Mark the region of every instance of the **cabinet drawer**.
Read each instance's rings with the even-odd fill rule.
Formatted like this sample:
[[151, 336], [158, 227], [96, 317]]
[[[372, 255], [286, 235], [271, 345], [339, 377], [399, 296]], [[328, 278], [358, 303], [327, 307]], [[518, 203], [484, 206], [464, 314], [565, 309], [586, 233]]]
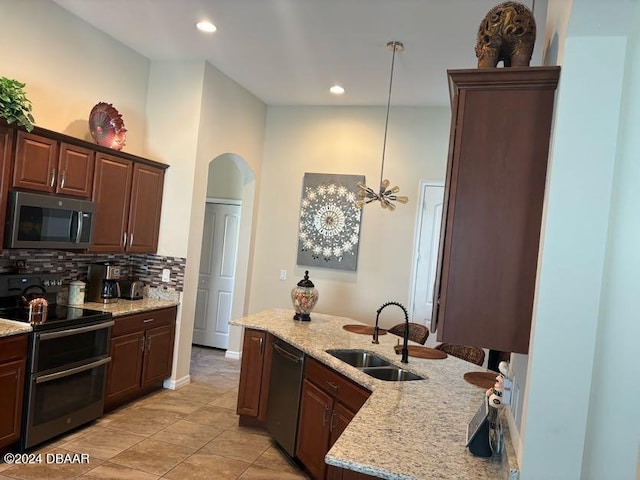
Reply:
[[28, 334], [22, 334], [13, 336], [5, 337], [0, 338], [0, 362], [27, 357]]
[[153, 310], [114, 318], [115, 324], [112, 328], [112, 337], [114, 337], [139, 331], [142, 331], [159, 326], [175, 323], [177, 307], [171, 307], [155, 310]]
[[370, 392], [338, 373], [322, 364], [313, 358], [307, 357], [305, 363], [305, 378], [311, 381], [326, 392], [336, 398], [356, 413], [365, 402], [369, 396]]

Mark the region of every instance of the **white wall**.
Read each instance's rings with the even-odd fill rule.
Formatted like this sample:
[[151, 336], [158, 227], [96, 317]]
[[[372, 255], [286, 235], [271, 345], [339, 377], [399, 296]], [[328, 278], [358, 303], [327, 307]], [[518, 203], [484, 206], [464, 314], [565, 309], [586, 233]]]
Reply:
[[587, 431], [583, 461], [582, 478], [597, 480], [604, 478], [633, 478], [640, 445], [640, 416], [638, 409], [640, 394], [640, 363], [638, 359], [640, 332], [640, 296], [637, 288], [640, 271], [640, 224], [638, 213], [640, 202], [640, 138], [638, 134], [640, 127], [640, 8], [636, 6], [632, 32], [628, 40], [618, 147], [616, 162], [602, 297], [594, 359], [594, 373], [591, 387]]
[[[385, 108], [375, 107], [333, 108], [313, 107], [270, 107], [268, 111], [262, 188], [259, 201], [261, 207], [258, 220], [251, 296], [249, 308], [251, 312], [277, 307], [291, 308], [290, 291], [302, 277], [305, 269], [309, 268], [311, 278], [321, 294], [315, 311], [348, 316], [371, 324], [375, 319], [375, 310], [386, 301], [395, 300], [408, 305], [412, 264], [412, 251], [420, 180], [443, 180], [448, 146], [450, 112], [448, 108], [391, 108], [384, 176], [400, 187], [400, 194], [410, 196], [408, 205], [399, 205], [393, 213], [383, 209], [377, 203], [366, 206], [362, 217], [360, 247], [357, 272], [296, 266], [298, 220], [303, 173], [365, 174], [367, 183], [374, 186], [379, 184]], [[287, 281], [278, 281], [280, 269], [288, 270]]]
[[[626, 42], [626, 36], [617, 32], [621, 22], [612, 22], [615, 28], [609, 30], [604, 20], [611, 17], [604, 11], [615, 6], [586, 1], [574, 2], [565, 42], [560, 85], [557, 98], [538, 277], [520, 435], [519, 454], [522, 479], [628, 478], [625, 473], [634, 469], [638, 435], [616, 431], [615, 446], [610, 446], [611, 453], [622, 443], [631, 443], [631, 460], [624, 449], [624, 462], [616, 464], [609, 455], [592, 447], [594, 432], [599, 437], [605, 430], [594, 427], [587, 432], [587, 424], [594, 424], [592, 397], [609, 398], [612, 392], [603, 390], [593, 367], [601, 360], [596, 345], [607, 321], [602, 316], [609, 279], [605, 276], [605, 260], [610, 250], [608, 240], [620, 113]], [[603, 408], [598, 422], [630, 421], [626, 413]], [[621, 19], [626, 19], [623, 10], [628, 12], [629, 2], [615, 2]], [[602, 475], [593, 474], [587, 469], [596, 465]], [[595, 440], [599, 447], [608, 439]], [[591, 464], [583, 469], [583, 461]], [[621, 320], [621, 331], [626, 328]]]
[[0, 31], [0, 43], [3, 47], [0, 57], [0, 75], [26, 83], [25, 92], [33, 104], [35, 125], [91, 141], [88, 125], [89, 114], [94, 105], [102, 101], [112, 103], [122, 116], [127, 132], [127, 139], [124, 151], [144, 156], [144, 143], [146, 132], [146, 118], [145, 113], [149, 60], [80, 20], [49, 0], [30, 0], [26, 1], [0, 0], [0, 17], [2, 24]]
[[223, 154], [219, 157], [213, 159], [209, 166], [208, 172], [207, 189], [207, 197], [240, 200], [242, 197], [242, 188], [244, 181], [242, 173], [236, 164], [232, 155]]
[[[187, 256], [185, 275], [185, 286], [182, 304], [184, 324], [180, 332], [180, 352], [174, 377], [179, 378], [188, 374], [199, 267], [209, 164], [215, 158], [228, 152], [241, 159], [244, 167], [243, 177], [247, 182], [243, 187], [243, 203], [241, 212], [240, 239], [238, 249], [236, 280], [232, 310], [232, 319], [245, 314], [251, 274], [251, 261], [253, 253], [253, 236], [257, 206], [255, 193], [259, 189], [263, 153], [266, 105], [241, 86], [210, 65], [205, 63], [201, 109], [194, 176], [191, 181], [192, 188], [191, 209], [188, 213], [190, 224], [188, 231]], [[228, 349], [236, 352], [240, 350], [241, 329], [231, 328]]]

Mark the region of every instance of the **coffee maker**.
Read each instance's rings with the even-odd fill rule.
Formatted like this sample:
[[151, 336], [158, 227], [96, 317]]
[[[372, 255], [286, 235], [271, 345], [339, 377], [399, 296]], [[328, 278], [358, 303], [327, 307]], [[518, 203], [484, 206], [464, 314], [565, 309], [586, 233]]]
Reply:
[[120, 288], [118, 280], [120, 279], [120, 266], [108, 262], [90, 263], [88, 270], [88, 283], [87, 300], [91, 302], [108, 303], [117, 302], [120, 295]]

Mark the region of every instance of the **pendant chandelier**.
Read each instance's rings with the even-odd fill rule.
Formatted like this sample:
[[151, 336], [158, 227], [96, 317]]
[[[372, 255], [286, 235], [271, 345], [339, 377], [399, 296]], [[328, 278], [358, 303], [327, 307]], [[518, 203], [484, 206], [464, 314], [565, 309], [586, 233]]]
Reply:
[[357, 184], [359, 188], [358, 194], [358, 198], [355, 202], [356, 207], [361, 208], [365, 205], [375, 201], [380, 201], [381, 207], [393, 211], [396, 207], [393, 202], [397, 202], [405, 204], [409, 201], [407, 196], [395, 196], [399, 191], [399, 187], [395, 186], [389, 188], [390, 184], [389, 180], [383, 178], [387, 136], [390, 106], [392, 87], [395, 58], [396, 52], [402, 51], [404, 47], [402, 43], [398, 41], [391, 41], [386, 44], [388, 49], [392, 50], [392, 57], [385, 124], [379, 190], [377, 191], [367, 186], [361, 182]]

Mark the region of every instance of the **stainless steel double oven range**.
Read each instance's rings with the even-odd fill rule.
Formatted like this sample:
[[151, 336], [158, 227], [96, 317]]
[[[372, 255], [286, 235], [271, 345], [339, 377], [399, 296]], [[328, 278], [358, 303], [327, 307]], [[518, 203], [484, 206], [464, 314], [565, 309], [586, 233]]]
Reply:
[[20, 448], [23, 451], [63, 433], [100, 417], [103, 413], [107, 366], [111, 359], [109, 355], [110, 332], [113, 322], [111, 313], [55, 304], [56, 294], [63, 288], [60, 275], [42, 274], [21, 274], [0, 275], [0, 318], [29, 323], [29, 312], [21, 304], [21, 294], [28, 286], [31, 293], [38, 284], [49, 304], [46, 319], [43, 323], [32, 325], [34, 331], [30, 334]]

